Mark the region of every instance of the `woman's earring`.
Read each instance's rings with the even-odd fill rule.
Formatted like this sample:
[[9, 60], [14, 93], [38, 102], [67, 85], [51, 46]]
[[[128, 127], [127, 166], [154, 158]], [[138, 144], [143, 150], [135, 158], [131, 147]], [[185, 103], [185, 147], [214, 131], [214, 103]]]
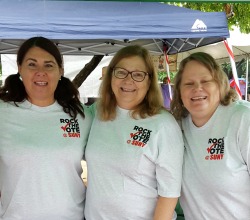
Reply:
[[21, 76], [19, 76], [20, 81], [23, 81]]

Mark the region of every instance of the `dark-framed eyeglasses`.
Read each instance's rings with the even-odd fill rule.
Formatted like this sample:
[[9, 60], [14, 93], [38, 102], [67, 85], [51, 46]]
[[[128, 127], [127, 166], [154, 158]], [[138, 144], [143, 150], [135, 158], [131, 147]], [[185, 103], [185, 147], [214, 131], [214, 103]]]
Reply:
[[142, 71], [131, 71], [131, 72], [123, 68], [118, 67], [114, 67], [116, 68], [113, 68], [113, 73], [116, 78], [121, 79], [125, 79], [128, 75], [129, 74], [130, 74], [133, 80], [138, 82], [142, 82], [145, 79], [146, 75], [150, 75], [146, 72]]

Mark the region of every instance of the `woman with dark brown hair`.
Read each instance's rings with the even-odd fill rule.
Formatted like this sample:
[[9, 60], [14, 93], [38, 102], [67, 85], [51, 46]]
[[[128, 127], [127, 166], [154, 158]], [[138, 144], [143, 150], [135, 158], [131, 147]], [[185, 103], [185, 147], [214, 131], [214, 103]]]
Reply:
[[85, 187], [81, 179], [81, 160], [84, 155], [84, 151], [92, 120], [91, 116], [83, 107], [79, 100], [79, 93], [70, 80], [63, 76], [63, 61], [59, 50], [53, 42], [43, 37], [36, 37], [26, 40], [20, 47], [17, 56], [18, 73], [7, 77], [4, 86], [0, 88], [0, 118], [2, 130], [0, 134], [0, 219], [48, 220], [84, 220]]

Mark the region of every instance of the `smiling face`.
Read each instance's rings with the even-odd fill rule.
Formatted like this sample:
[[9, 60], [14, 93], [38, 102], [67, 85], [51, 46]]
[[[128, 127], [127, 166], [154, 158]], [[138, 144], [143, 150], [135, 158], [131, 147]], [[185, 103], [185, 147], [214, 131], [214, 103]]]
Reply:
[[[119, 79], [114, 76], [114, 74], [112, 74], [111, 84], [112, 90], [113, 91], [117, 101], [117, 105], [122, 108], [125, 109], [132, 110], [138, 105], [142, 102], [147, 93], [150, 84], [150, 80], [148, 75], [146, 75], [145, 79], [141, 82], [137, 82], [132, 79], [130, 74], [124, 79]], [[120, 60], [115, 67], [119, 67], [128, 70], [129, 72], [136, 71], [142, 71], [147, 72], [147, 70], [144, 61], [141, 57], [137, 56], [131, 56], [133, 57], [124, 58]]]
[[180, 87], [181, 98], [184, 105], [191, 115], [193, 121], [195, 125], [199, 127], [204, 125], [211, 117], [220, 103], [220, 94], [218, 85], [213, 78], [209, 70], [203, 65], [196, 61], [189, 61], [185, 66], [183, 71], [182, 76]]
[[28, 96], [28, 100], [32, 103], [39, 106], [47, 106], [53, 104], [55, 100], [54, 97], [54, 93], [56, 89], [59, 80], [62, 74], [62, 69], [58, 65], [55, 59], [51, 54], [44, 50], [38, 47], [33, 47], [29, 49], [24, 58], [22, 63], [18, 66], [18, 70], [23, 82], [26, 91]]

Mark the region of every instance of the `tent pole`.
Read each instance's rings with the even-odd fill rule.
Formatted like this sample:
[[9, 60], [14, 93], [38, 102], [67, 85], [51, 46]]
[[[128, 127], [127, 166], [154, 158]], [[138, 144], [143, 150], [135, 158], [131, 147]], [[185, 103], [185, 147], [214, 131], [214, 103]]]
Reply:
[[164, 52], [165, 58], [166, 67], [168, 79], [168, 83], [169, 93], [170, 100], [172, 100], [172, 96], [171, 83], [170, 85], [171, 81], [170, 74], [169, 66], [168, 55], [167, 56], [166, 52]]
[[0, 85], [1, 87], [3, 83], [2, 80], [2, 61], [1, 56], [2, 56], [0, 53]]
[[245, 81], [246, 83], [245, 96], [245, 100], [248, 100], [248, 67], [249, 59], [249, 55], [247, 55], [246, 64], [246, 77]]
[[230, 42], [230, 40], [228, 37], [227, 40], [224, 40], [224, 44], [228, 52], [229, 56], [232, 69], [233, 79], [235, 83], [235, 87], [236, 91], [238, 94], [240, 99], [242, 99], [242, 95], [240, 89], [239, 82], [238, 78], [237, 71], [235, 63], [234, 56], [232, 48], [232, 45], [228, 42]]

